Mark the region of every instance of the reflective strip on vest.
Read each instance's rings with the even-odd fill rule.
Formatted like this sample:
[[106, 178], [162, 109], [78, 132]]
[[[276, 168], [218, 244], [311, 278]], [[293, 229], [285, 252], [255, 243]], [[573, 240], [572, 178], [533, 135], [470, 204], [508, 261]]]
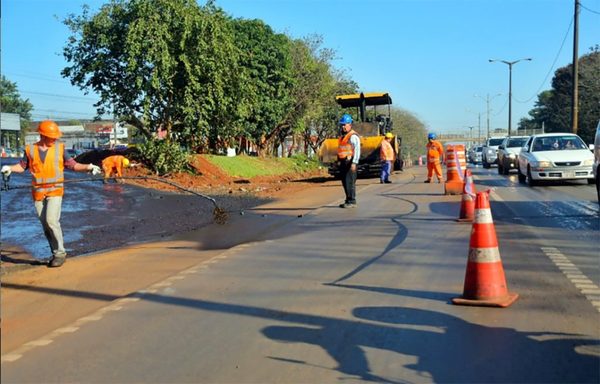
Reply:
[[338, 144], [338, 148], [337, 153], [338, 159], [351, 159], [354, 154], [354, 150], [350, 141], [350, 137], [356, 133], [352, 130], [347, 133], [344, 137], [339, 139]]
[[[44, 162], [41, 161], [39, 150], [36, 145], [31, 144], [26, 147], [26, 152], [29, 162], [29, 166], [32, 176], [32, 192], [34, 200], [38, 201], [47, 196], [62, 196], [64, 193], [63, 187], [64, 175], [64, 166], [63, 162], [64, 150], [64, 143], [57, 143], [53, 146], [48, 148]], [[52, 162], [52, 168], [47, 168], [45, 164], [48, 160]]]

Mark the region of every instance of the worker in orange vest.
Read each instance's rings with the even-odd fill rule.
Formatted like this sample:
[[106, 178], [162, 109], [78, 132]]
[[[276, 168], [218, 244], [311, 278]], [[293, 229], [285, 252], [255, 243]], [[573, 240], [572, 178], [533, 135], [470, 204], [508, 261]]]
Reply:
[[[102, 162], [102, 168], [104, 172], [104, 183], [108, 182], [108, 180], [114, 173], [116, 177], [121, 178], [123, 174], [122, 170], [130, 165], [129, 160], [125, 157], [121, 155], [114, 155], [105, 158]], [[118, 180], [115, 178], [115, 182], [123, 182]]]
[[338, 141], [338, 147], [337, 154], [339, 167], [341, 174], [341, 179], [345, 194], [345, 202], [339, 205], [342, 208], [352, 208], [356, 207], [356, 191], [357, 169], [360, 157], [360, 139], [358, 135], [352, 128], [353, 118], [348, 114], [344, 114], [339, 122], [340, 130], [340, 137]]
[[443, 182], [441, 164], [443, 162], [444, 154], [443, 146], [440, 142], [436, 140], [436, 135], [433, 133], [428, 133], [428, 142], [426, 146], [427, 150], [427, 166], [428, 172], [427, 179], [423, 182], [430, 183], [434, 172], [435, 172], [439, 184]]
[[393, 133], [387, 132], [384, 139], [381, 144], [380, 149], [381, 170], [380, 177], [380, 183], [393, 183], [389, 180], [392, 170], [392, 165], [395, 159], [395, 155], [394, 150], [391, 144], [391, 140], [393, 139]]
[[53, 255], [49, 262], [48, 267], [59, 267], [64, 264], [66, 257], [60, 220], [61, 209], [64, 192], [64, 168], [80, 172], [90, 171], [94, 175], [100, 174], [101, 170], [97, 165], [78, 163], [65, 152], [64, 143], [57, 141], [62, 135], [57, 124], [49, 120], [44, 120], [38, 126], [38, 132], [41, 138], [38, 142], [26, 146], [24, 155], [20, 162], [11, 166], [5, 165], [0, 169], [0, 173], [8, 177], [12, 172], [21, 173], [29, 169], [32, 175], [32, 192], [36, 213], [42, 225]]

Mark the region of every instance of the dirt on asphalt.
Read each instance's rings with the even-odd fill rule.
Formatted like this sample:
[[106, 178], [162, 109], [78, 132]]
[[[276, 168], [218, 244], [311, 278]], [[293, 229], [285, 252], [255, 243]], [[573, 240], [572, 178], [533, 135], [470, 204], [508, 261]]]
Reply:
[[[70, 216], [64, 213], [61, 222], [66, 236], [80, 228], [85, 227], [81, 232], [81, 236], [71, 241], [65, 237], [65, 245], [70, 257], [78, 256], [121, 247], [128, 244], [166, 239], [174, 235], [195, 230], [213, 223], [214, 204], [208, 200], [200, 198], [171, 185], [151, 179], [128, 180], [124, 183], [136, 186], [134, 188], [112, 183], [103, 186], [103, 192], [110, 196], [114, 196], [114, 201], [109, 201], [108, 212], [83, 211]], [[219, 208], [225, 211], [228, 216], [234, 215], [244, 210], [273, 201], [285, 199], [303, 189], [333, 180], [324, 169], [311, 172], [257, 177], [249, 179], [236, 178], [230, 176], [198, 154], [192, 164], [196, 171], [196, 175], [189, 173], [179, 173], [166, 176], [164, 180], [178, 185], [193, 192], [214, 198]], [[3, 242], [2, 247], [2, 274], [36, 265], [44, 264], [45, 260], [34, 257], [21, 247]], [[142, 166], [135, 166], [126, 170], [124, 176], [155, 177], [150, 171]], [[74, 195], [75, 188], [83, 188], [80, 183], [67, 186]], [[63, 203], [78, 203], [68, 196]], [[43, 236], [41, 226], [39, 235]], [[110, 204], [115, 205], [112, 210]]]

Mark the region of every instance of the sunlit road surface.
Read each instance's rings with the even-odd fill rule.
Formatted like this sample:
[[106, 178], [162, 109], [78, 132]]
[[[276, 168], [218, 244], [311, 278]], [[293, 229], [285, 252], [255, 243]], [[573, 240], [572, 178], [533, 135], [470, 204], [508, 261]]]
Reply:
[[[124, 298], [107, 299], [106, 306], [2, 355], [2, 382], [165, 382], [229, 383], [432, 382], [600, 382], [600, 268], [598, 264], [598, 207], [593, 186], [579, 185], [528, 187], [516, 183], [516, 176], [505, 177], [495, 174], [495, 170], [474, 170], [477, 190], [492, 188], [491, 203], [501, 255], [509, 289], [521, 296], [509, 309], [453, 306], [450, 299], [462, 295], [471, 225], [457, 223], [460, 196], [444, 196], [441, 184], [423, 184], [423, 168], [414, 168], [394, 176], [394, 185], [379, 185], [376, 179], [359, 180], [358, 209], [339, 209], [335, 200], [296, 219], [274, 227], [258, 241], [242, 244]], [[94, 292], [48, 290], [48, 294], [73, 297]], [[257, 220], [277, 220], [255, 214]], [[224, 226], [224, 235], [235, 236]]]

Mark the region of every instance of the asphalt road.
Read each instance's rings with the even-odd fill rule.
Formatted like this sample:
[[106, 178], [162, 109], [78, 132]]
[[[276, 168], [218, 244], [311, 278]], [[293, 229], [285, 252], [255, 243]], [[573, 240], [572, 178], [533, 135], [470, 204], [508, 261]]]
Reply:
[[[414, 168], [394, 176], [394, 185], [379, 185], [375, 179], [360, 181], [357, 209], [340, 209], [330, 190], [315, 188], [312, 202], [296, 200], [302, 208], [296, 217], [279, 215], [276, 209], [250, 212], [222, 229], [222, 235], [236, 238], [236, 233], [255, 229], [254, 235], [213, 252], [211, 256], [124, 295], [102, 296], [97, 292], [22, 285], [11, 289], [60, 296], [63, 305], [83, 295], [100, 300], [103, 305], [2, 354], [2, 382], [59, 382], [252, 383], [411, 382], [600, 382], [600, 268], [598, 264], [599, 216], [593, 185], [556, 185], [531, 188], [516, 183], [516, 176], [498, 176], [495, 169], [474, 171], [477, 190], [491, 187], [492, 212], [509, 289], [520, 294], [518, 302], [505, 309], [451, 305], [451, 299], [462, 294], [471, 225], [457, 222], [460, 196], [444, 196], [441, 184], [423, 184], [423, 168]], [[185, 255], [199, 252], [198, 247], [166, 247], [162, 250]], [[202, 244], [200, 231], [186, 238]]]

